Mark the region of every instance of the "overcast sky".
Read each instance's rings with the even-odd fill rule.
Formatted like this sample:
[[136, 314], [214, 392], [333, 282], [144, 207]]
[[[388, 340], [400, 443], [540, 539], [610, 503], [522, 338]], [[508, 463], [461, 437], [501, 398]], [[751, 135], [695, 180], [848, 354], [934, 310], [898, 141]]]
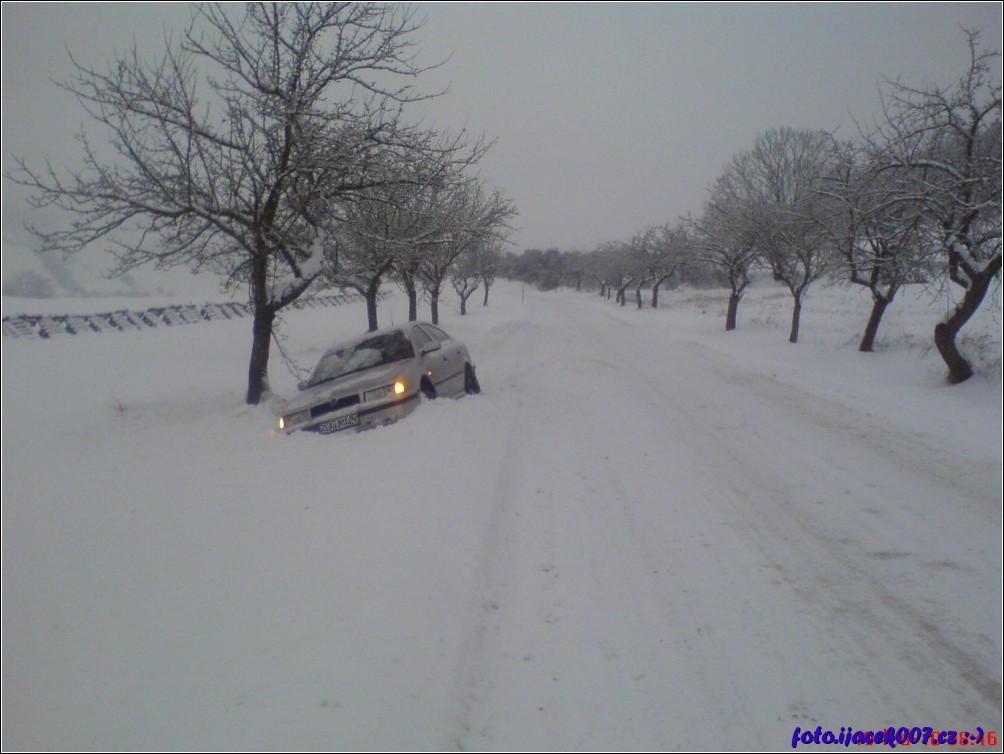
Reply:
[[[989, 46], [1001, 50], [1002, 3], [857, 3], [805, 4], [625, 3], [423, 3], [418, 6], [427, 22], [416, 38], [426, 63], [452, 58], [423, 80], [429, 92], [450, 85], [449, 93], [425, 107], [425, 117], [441, 129], [466, 129], [498, 140], [480, 168], [484, 179], [502, 190], [519, 208], [513, 248], [592, 249], [604, 241], [628, 239], [635, 232], [699, 211], [707, 189], [733, 155], [750, 147], [758, 134], [777, 125], [833, 130], [852, 138], [856, 121], [869, 121], [878, 110], [878, 85], [883, 78], [948, 83], [962, 74], [968, 58], [961, 27], [981, 29]], [[84, 117], [77, 102], [50, 82], [72, 73], [68, 50], [85, 63], [101, 64], [135, 39], [141, 47], [160, 48], [165, 29], [180, 31], [189, 14], [185, 4], [3, 3], [3, 157], [6, 170], [9, 154], [66, 159], [76, 149], [73, 137]], [[24, 239], [18, 227], [26, 209], [8, 184], [3, 185], [3, 246]]]

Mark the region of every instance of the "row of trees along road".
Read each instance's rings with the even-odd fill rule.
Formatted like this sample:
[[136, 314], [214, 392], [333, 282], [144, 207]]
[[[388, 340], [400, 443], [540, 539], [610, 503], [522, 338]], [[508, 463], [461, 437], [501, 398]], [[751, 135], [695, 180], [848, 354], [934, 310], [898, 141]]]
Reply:
[[410, 7], [394, 4], [334, 3], [195, 5], [189, 26], [157, 60], [146, 60], [134, 46], [101, 70], [75, 64], [75, 77], [59, 85], [77, 98], [107, 140], [81, 134], [82, 168], [68, 172], [18, 159], [6, 178], [30, 189], [34, 206], [54, 206], [72, 212], [73, 224], [56, 230], [33, 228], [43, 251], [75, 252], [103, 238], [115, 242], [117, 275], [149, 263], [161, 268], [180, 266], [216, 274], [231, 288], [246, 286], [254, 315], [246, 400], [256, 405], [267, 392], [270, 345], [278, 314], [306, 292], [330, 285], [352, 286], [367, 298], [370, 328], [376, 328], [376, 298], [382, 280], [395, 274], [408, 289], [414, 320], [418, 285], [432, 292], [434, 320], [438, 292], [453, 263], [464, 255], [483, 258], [497, 252], [515, 210], [508, 201], [468, 174], [491, 145], [418, 127], [405, 118], [409, 105], [438, 95], [421, 93], [414, 82], [426, 69], [416, 62], [414, 35], [423, 26]]
[[883, 314], [904, 284], [915, 283], [955, 287], [959, 303], [934, 327], [933, 340], [947, 366], [949, 382], [963, 382], [974, 373], [955, 340], [1001, 274], [1002, 200], [1001, 88], [998, 53], [982, 49], [976, 32], [965, 32], [970, 63], [957, 81], [948, 86], [912, 87], [900, 82], [886, 82], [881, 90], [883, 118], [861, 130], [857, 140], [841, 140], [829, 132], [777, 127], [757, 137], [752, 148], [734, 156], [711, 186], [701, 215], [640, 232], [629, 240], [604, 244], [591, 252], [530, 251], [507, 259], [507, 274], [542, 286], [598, 284], [602, 295], [614, 293], [622, 306], [633, 287], [638, 307], [642, 306], [641, 288], [652, 286], [651, 306], [657, 306], [659, 288], [670, 276], [730, 287], [725, 329], [735, 330], [741, 299], [754, 274], [765, 271], [786, 287], [793, 297], [789, 341], [797, 343], [803, 299], [811, 284], [825, 277], [845, 280], [869, 289], [872, 303], [859, 348], [872, 351]]

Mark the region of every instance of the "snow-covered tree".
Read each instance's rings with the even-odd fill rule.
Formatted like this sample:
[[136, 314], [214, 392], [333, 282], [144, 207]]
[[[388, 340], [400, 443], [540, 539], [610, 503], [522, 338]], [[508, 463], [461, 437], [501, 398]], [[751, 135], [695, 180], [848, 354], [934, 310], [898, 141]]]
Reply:
[[477, 245], [475, 252], [476, 265], [484, 288], [483, 306], [488, 306], [489, 293], [504, 258], [503, 243], [500, 239], [494, 239], [487, 242]]
[[634, 235], [629, 242], [630, 253], [636, 264], [638, 273], [634, 282], [636, 289], [636, 302], [638, 309], [642, 308], [641, 289], [647, 285], [652, 285], [651, 302], [652, 308], [658, 308], [658, 299], [660, 288], [682, 265], [682, 248], [679, 242], [682, 237], [668, 225], [656, 227], [650, 227]]
[[509, 230], [508, 222], [516, 213], [515, 206], [496, 189], [490, 191], [480, 179], [472, 178], [455, 183], [439, 197], [434, 209], [438, 217], [436, 232], [425, 236], [418, 274], [430, 302], [431, 319], [434, 325], [439, 323], [439, 300], [443, 283], [456, 259], [479, 244], [502, 240], [507, 237]]
[[[36, 205], [54, 205], [72, 212], [75, 219], [67, 229], [37, 232], [45, 248], [72, 252], [106, 236], [119, 239], [117, 273], [145, 264], [167, 267], [179, 265], [219, 274], [229, 286], [246, 285], [254, 317], [246, 401], [257, 404], [268, 390], [267, 368], [274, 321], [280, 311], [298, 298], [318, 278], [333, 240], [324, 225], [341, 201], [398, 179], [375, 166], [386, 149], [422, 151], [429, 146], [428, 136], [403, 121], [404, 106], [426, 97], [414, 89], [414, 79], [424, 70], [415, 61], [413, 36], [421, 27], [410, 7], [393, 4], [343, 3], [275, 3], [267, 4], [193, 6], [192, 23], [158, 60], [146, 61], [136, 48], [115, 56], [105, 71], [78, 66], [75, 77], [61, 85], [81, 102], [94, 122], [108, 133], [113, 159], [94, 141], [82, 135], [83, 167], [68, 173], [48, 163], [39, 168], [22, 159], [9, 177], [32, 190]], [[450, 147], [458, 154], [464, 146], [455, 141]]]
[[937, 247], [948, 280], [962, 290], [961, 300], [934, 329], [934, 342], [949, 370], [949, 382], [961, 383], [973, 375], [972, 366], [956, 345], [957, 334], [979, 308], [993, 281], [999, 277], [1002, 265], [1002, 118], [1001, 81], [997, 74], [999, 53], [981, 48], [977, 32], [968, 31], [966, 35], [970, 56], [968, 68], [954, 85], [913, 87], [896, 81], [888, 85], [884, 97], [885, 118], [872, 140], [886, 155], [884, 169], [898, 174], [903, 199], [919, 203], [922, 215], [922, 230]]
[[852, 143], [836, 144], [838, 155], [833, 169], [818, 191], [828, 199], [829, 210], [816, 216], [836, 254], [835, 269], [842, 272], [851, 283], [869, 289], [872, 307], [859, 346], [861, 352], [872, 352], [883, 315], [901, 287], [908, 283], [928, 280], [931, 272], [931, 245], [925, 242], [922, 226], [921, 204], [910, 196], [897, 173], [883, 169], [887, 159], [883, 151]]
[[593, 253], [593, 264], [597, 276], [601, 281], [601, 289], [605, 287], [608, 299], [611, 292], [615, 292], [615, 303], [626, 306], [626, 290], [635, 283], [639, 275], [638, 259], [632, 252], [631, 245], [627, 242], [615, 241], [602, 243]]
[[460, 300], [460, 315], [464, 317], [467, 313], [467, 301], [477, 290], [481, 284], [481, 271], [477, 257], [481, 244], [475, 244], [470, 247], [455, 260], [449, 271], [449, 277], [453, 288]]
[[368, 330], [373, 331], [379, 328], [377, 306], [379, 293], [382, 285], [405, 246], [403, 240], [408, 231], [408, 220], [399, 202], [400, 186], [388, 186], [378, 191], [371, 191], [348, 206], [344, 217], [333, 219], [338, 231], [334, 235], [335, 242], [326, 250], [330, 268], [325, 276], [336, 285], [353, 289], [362, 295], [366, 304]]
[[739, 304], [751, 280], [751, 270], [756, 261], [756, 247], [754, 241], [754, 229], [745, 212], [746, 197], [741, 179], [743, 172], [741, 162], [733, 161], [715, 182], [700, 217], [688, 220], [684, 226], [687, 236], [687, 246], [697, 261], [723, 273], [730, 286], [725, 325], [726, 332], [737, 328]]
[[803, 299], [809, 287], [828, 272], [832, 259], [831, 248], [824, 241], [822, 228], [817, 221], [819, 213], [826, 210], [826, 204], [817, 191], [823, 178], [832, 169], [833, 139], [825, 132], [786, 128], [768, 130], [758, 137], [752, 150], [735, 162], [744, 193], [743, 204], [758, 254], [770, 266], [774, 279], [785, 284], [793, 298], [793, 306], [789, 342], [797, 343]]

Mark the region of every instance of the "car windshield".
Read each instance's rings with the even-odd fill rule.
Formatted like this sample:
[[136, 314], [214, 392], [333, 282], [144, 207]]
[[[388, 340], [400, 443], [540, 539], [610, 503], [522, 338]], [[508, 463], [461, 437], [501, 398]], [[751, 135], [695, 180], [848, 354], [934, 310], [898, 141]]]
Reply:
[[410, 341], [402, 330], [369, 337], [356, 343], [331, 350], [323, 356], [307, 384], [308, 387], [333, 380], [356, 372], [414, 357], [414, 350]]

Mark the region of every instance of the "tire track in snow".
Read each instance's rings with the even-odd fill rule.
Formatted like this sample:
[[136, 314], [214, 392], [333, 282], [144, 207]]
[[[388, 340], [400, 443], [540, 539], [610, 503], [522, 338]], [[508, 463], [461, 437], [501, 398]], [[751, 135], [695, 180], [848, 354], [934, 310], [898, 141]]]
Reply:
[[[653, 493], [647, 486], [657, 460], [639, 449], [633, 428], [625, 427], [618, 413], [622, 402], [609, 388], [621, 381], [621, 365], [596, 352], [590, 333], [565, 327], [567, 311], [547, 312], [549, 321], [523, 332], [529, 352], [553, 355], [554, 370], [541, 375], [515, 375], [517, 397], [509, 405], [509, 436], [495, 488], [491, 519], [486, 529], [455, 697], [460, 708], [456, 748], [674, 748], [704, 736], [708, 704], [741, 730], [747, 715], [722, 673], [695, 662], [691, 642], [702, 641], [707, 625], [694, 625], [686, 602], [667, 594], [660, 558], [648, 552], [632, 510], [632, 499]], [[548, 429], [550, 422], [572, 415], [564, 450]], [[728, 741], [735, 731], [714, 731], [712, 741]], [[689, 634], [681, 640], [668, 635], [685, 627]], [[639, 403], [641, 417], [649, 409]]]
[[[696, 343], [678, 342], [666, 330], [619, 322], [616, 309], [544, 298], [513, 333], [534, 366], [510, 365], [497, 373], [492, 419], [508, 433], [496, 470], [491, 519], [486, 523], [454, 698], [456, 732], [449, 745], [459, 749], [779, 747], [796, 725], [934, 724], [957, 727], [999, 719], [990, 651], [973, 651], [980, 637], [959, 632], [960, 621], [941, 621], [937, 594], [929, 606], [914, 563], [890, 546], [875, 517], [888, 515], [889, 494], [912, 495], [933, 484], [970, 516], [986, 516], [987, 502], [951, 488], [967, 469], [923, 475], [924, 462], [903, 455], [918, 444], [901, 436], [902, 452], [888, 451], [896, 429], [877, 432], [877, 422], [778, 386]], [[665, 347], [675, 349], [677, 365], [668, 373], [655, 371], [646, 357]], [[898, 517], [889, 520], [922, 548], [924, 521], [911, 524]], [[922, 554], [929, 561], [948, 565], [956, 555], [949, 550]], [[562, 437], [551, 425], [571, 415]], [[708, 730], [708, 720], [723, 720], [721, 728]]]
[[489, 518], [481, 537], [481, 544], [472, 582], [472, 598], [468, 609], [460, 655], [454, 673], [454, 688], [451, 697], [454, 708], [449, 714], [450, 738], [446, 747], [462, 751], [468, 749], [467, 741], [477, 732], [472, 730], [475, 709], [484, 702], [489, 680], [486, 669], [486, 643], [492, 627], [493, 614], [500, 608], [494, 595], [500, 570], [505, 565], [504, 544], [509, 537], [512, 496], [510, 490], [513, 479], [503, 471], [518, 467], [519, 439], [518, 426], [515, 422], [508, 429], [508, 438], [498, 466], [499, 473], [493, 484]]
[[[913, 595], [902, 595], [876, 575], [875, 561], [911, 559], [910, 544], [916, 537], [891, 538], [895, 541], [860, 549], [834, 539], [818, 520], [809, 515], [787, 495], [777, 501], [802, 534], [791, 545], [802, 550], [806, 562], [814, 564], [817, 583], [830, 579], [819, 565], [819, 549], [825, 550], [828, 559], [853, 581], [868, 586], [876, 612], [858, 611], [865, 626], [859, 628], [857, 642], [865, 644], [871, 635], [880, 635], [890, 628], [881, 619], [893, 620], [905, 628], [912, 639], [918, 639], [923, 647], [900, 648], [900, 656], [910, 662], [917, 675], [929, 675], [931, 684], [948, 686], [960, 701], [959, 713], [974, 719], [986, 714], [986, 704], [1001, 712], [1001, 680], [993, 675], [993, 666], [954, 640], [924, 605], [914, 604]], [[956, 456], [944, 448], [934, 449], [919, 439], [859, 415], [849, 416], [844, 409], [809, 404], [791, 388], [781, 388], [765, 378], [747, 377], [748, 384], [756, 387], [757, 396], [767, 396], [775, 407], [796, 393], [795, 410], [838, 441], [864, 445], [861, 453], [874, 456], [883, 465], [897, 469], [917, 487], [941, 488], [946, 505], [991, 519], [996, 514], [998, 531], [1000, 527], [999, 488], [993, 480], [999, 479], [999, 469]], [[982, 705], [974, 700], [963, 703], [974, 691], [982, 700]], [[999, 553], [987, 552], [989, 562]], [[947, 565], [952, 562], [943, 558], [937, 562]], [[893, 690], [893, 694], [902, 694], [902, 688]]]
[[[994, 676], [994, 654], [972, 651], [982, 641], [992, 645], [992, 630], [958, 638], [960, 622], [937, 613], [937, 597], [923, 605], [924, 590], [906, 584], [904, 574], [894, 572], [895, 561], [912, 553], [881, 549], [890, 539], [885, 531], [863, 537], [867, 546], [855, 546], [853, 526], [841, 537], [805, 503], [813, 497], [831, 497], [842, 486], [863, 496], [854, 476], [856, 468], [870, 465], [887, 486], [904, 489], [899, 494], [923, 496], [925, 487], [939, 487], [946, 505], [986, 518], [999, 502], [995, 477], [986, 466], [925, 447], [922, 442], [874, 420], [818, 400], [712, 357], [701, 344], [683, 344], [686, 362], [697, 366], [706, 386], [720, 381], [727, 390], [718, 391], [715, 421], [720, 421], [723, 408], [733, 421], [746, 419], [746, 427], [717, 433], [701, 426], [702, 406], [667, 392], [664, 382], [637, 376], [665, 403], [675, 403], [675, 416], [688, 419], [688, 432], [722, 466], [740, 474], [749, 499], [763, 501], [758, 510], [734, 504], [729, 513], [749, 535], [744, 544], [757, 548], [760, 557], [818, 618], [822, 629], [868, 681], [865, 685], [885, 704], [880, 714], [903, 713], [886, 719], [887, 724], [898, 724], [919, 707], [928, 709], [926, 720], [937, 716], [942, 727], [960, 726], [959, 719], [1000, 721], [1000, 678]], [[994, 579], [987, 578], [983, 590], [973, 590], [951, 618], [985, 608], [980, 597], [994, 593]], [[772, 415], [784, 426], [801, 425], [802, 446], [769, 427]], [[924, 520], [914, 521], [914, 532], [904, 532], [903, 540], [923, 543]], [[770, 474], [771, 463], [790, 452], [791, 468]], [[818, 447], [834, 455], [835, 469], [813, 457]], [[994, 557], [994, 537], [983, 538], [988, 557]], [[605, 346], [617, 349], [625, 344], [624, 337]], [[690, 385], [690, 398], [701, 395]], [[999, 506], [995, 523], [1000, 530]], [[743, 436], [756, 441], [743, 444]]]
[[[515, 495], [514, 486], [518, 480], [514, 471], [523, 467], [522, 452], [526, 431], [522, 417], [525, 400], [517, 393], [502, 387], [485, 389], [479, 399], [484, 403], [492, 403], [495, 410], [495, 426], [506, 427], [506, 437], [491, 486], [491, 501], [488, 518], [481, 534], [479, 554], [472, 578], [472, 596], [468, 607], [463, 639], [455, 669], [451, 698], [453, 707], [448, 714], [449, 739], [444, 748], [463, 751], [469, 749], [469, 741], [477, 740], [481, 732], [473, 729], [476, 724], [476, 710], [484, 704], [490, 682], [487, 659], [489, 634], [495, 627], [494, 614], [499, 610], [498, 589], [508, 563], [506, 544], [512, 537]], [[527, 348], [533, 347], [535, 327], [530, 326], [504, 328], [504, 332], [494, 334], [505, 339], [516, 338]], [[516, 377], [512, 370], [506, 379], [496, 374], [495, 385], [504, 385]]]

